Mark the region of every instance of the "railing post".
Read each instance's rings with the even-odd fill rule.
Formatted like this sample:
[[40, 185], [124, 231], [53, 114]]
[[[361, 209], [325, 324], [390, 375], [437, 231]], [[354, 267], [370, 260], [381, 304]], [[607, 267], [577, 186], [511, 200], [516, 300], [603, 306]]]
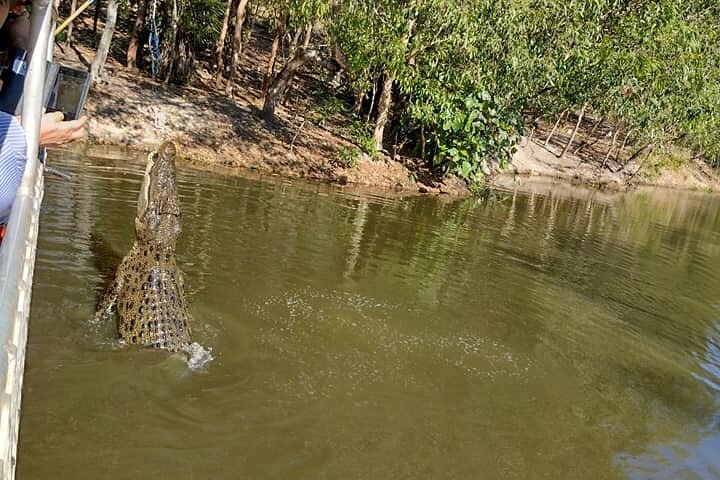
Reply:
[[43, 193], [42, 166], [38, 159], [40, 125], [43, 112], [44, 87], [51, 28], [52, 9], [49, 0], [36, 0], [32, 3], [30, 61], [24, 87], [22, 123], [26, 134], [27, 144], [27, 162], [22, 180], [14, 201], [7, 227], [7, 232], [0, 248], [0, 478], [14, 480], [17, 460], [17, 446], [28, 324], [38, 229], [40, 205]]

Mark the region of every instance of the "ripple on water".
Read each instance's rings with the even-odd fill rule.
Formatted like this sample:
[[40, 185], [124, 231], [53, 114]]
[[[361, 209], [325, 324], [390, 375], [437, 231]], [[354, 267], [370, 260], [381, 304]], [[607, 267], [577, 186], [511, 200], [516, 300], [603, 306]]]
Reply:
[[432, 386], [438, 392], [443, 386], [443, 371], [462, 372], [463, 376], [491, 381], [497, 378], [524, 381], [532, 363], [527, 355], [510, 349], [498, 339], [484, 337], [471, 332], [443, 333], [430, 330], [413, 331], [403, 322], [415, 320], [423, 312], [419, 310], [404, 311], [401, 306], [381, 302], [359, 295], [336, 291], [303, 290], [269, 297], [255, 310], [262, 313], [266, 325], [260, 340], [298, 368], [297, 375], [284, 381], [283, 390], [327, 397], [338, 393], [349, 394], [379, 382], [408, 386]]

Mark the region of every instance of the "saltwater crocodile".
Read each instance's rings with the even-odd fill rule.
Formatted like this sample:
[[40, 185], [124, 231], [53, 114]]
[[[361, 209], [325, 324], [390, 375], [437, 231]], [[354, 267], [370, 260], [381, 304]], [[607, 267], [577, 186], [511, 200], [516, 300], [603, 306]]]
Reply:
[[188, 351], [191, 342], [190, 319], [184, 299], [182, 274], [176, 264], [175, 255], [176, 242], [181, 232], [181, 215], [177, 193], [175, 160], [176, 149], [173, 143], [165, 142], [156, 153], [149, 154], [144, 178], [138, 198], [134, 244], [117, 269], [113, 280], [108, 286], [97, 307], [97, 316], [108, 316], [117, 305], [119, 335], [129, 343], [176, 351]]

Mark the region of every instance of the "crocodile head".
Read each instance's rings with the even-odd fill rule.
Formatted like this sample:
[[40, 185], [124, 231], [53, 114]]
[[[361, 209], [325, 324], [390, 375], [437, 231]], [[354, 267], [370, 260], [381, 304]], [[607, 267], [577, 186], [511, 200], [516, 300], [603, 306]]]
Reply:
[[181, 215], [177, 191], [175, 159], [176, 155], [176, 146], [171, 142], [164, 142], [157, 152], [151, 153], [148, 157], [145, 173], [138, 199], [135, 223], [136, 238], [156, 245], [158, 249], [168, 252], [174, 252], [177, 239], [181, 232]]

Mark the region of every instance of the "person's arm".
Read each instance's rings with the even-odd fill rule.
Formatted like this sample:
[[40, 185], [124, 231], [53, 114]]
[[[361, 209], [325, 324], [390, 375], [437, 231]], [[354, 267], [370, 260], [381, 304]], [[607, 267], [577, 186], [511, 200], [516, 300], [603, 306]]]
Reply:
[[44, 115], [41, 124], [39, 143], [42, 146], [57, 146], [81, 139], [87, 136], [86, 126], [87, 118], [84, 116], [77, 120], [67, 121], [62, 121], [63, 116], [62, 112], [52, 112]]
[[[87, 117], [84, 116], [77, 120], [67, 121], [63, 121], [63, 112], [51, 112], [44, 114], [41, 121], [39, 145], [44, 147], [51, 146], [57, 146], [69, 143], [73, 141], [81, 139], [87, 136], [87, 132], [86, 127]], [[15, 117], [18, 123], [22, 122], [21, 116]], [[0, 112], [0, 114], [5, 114], [5, 112]]]

